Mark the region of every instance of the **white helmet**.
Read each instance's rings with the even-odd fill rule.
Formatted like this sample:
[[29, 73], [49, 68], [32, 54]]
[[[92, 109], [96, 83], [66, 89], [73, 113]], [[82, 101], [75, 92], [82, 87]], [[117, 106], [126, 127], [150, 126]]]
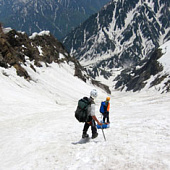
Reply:
[[97, 97], [98, 96], [97, 91], [98, 90], [94, 89], [90, 92], [90, 97], [94, 98], [93, 99]]

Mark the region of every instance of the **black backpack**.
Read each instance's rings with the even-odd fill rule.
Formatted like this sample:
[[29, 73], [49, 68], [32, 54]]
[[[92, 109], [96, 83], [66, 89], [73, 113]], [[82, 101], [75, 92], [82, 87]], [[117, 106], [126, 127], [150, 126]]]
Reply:
[[78, 101], [78, 105], [76, 111], [75, 110], [75, 115], [76, 119], [80, 122], [86, 122], [88, 119], [88, 108], [91, 103], [88, 98], [89, 97], [85, 97], [83, 98]]

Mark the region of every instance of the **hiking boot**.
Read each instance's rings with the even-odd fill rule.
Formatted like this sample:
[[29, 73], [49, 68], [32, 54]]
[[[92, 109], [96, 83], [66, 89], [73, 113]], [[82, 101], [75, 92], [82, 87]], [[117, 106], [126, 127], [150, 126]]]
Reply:
[[98, 135], [97, 131], [96, 133], [92, 134], [92, 139], [96, 138]]
[[89, 138], [89, 135], [88, 134], [84, 134], [83, 133], [82, 138]]

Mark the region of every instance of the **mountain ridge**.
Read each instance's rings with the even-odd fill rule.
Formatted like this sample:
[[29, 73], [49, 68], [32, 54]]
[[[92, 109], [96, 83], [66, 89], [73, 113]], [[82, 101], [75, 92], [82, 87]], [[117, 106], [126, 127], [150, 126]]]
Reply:
[[31, 75], [27, 72], [27, 69], [31, 69], [35, 72], [38, 70], [35, 68], [40, 68], [44, 65], [48, 68], [53, 62], [59, 65], [63, 63], [65, 63], [70, 66], [70, 64], [73, 68], [74, 72], [73, 76], [75, 76], [85, 82], [88, 82], [97, 86], [101, 88], [110, 94], [111, 92], [109, 88], [105, 85], [98, 81], [94, 80], [88, 76], [84, 69], [76, 59], [70, 56], [70, 55], [66, 50], [61, 42], [59, 42], [49, 31], [45, 31], [38, 33], [34, 33], [32, 36], [28, 37], [27, 33], [19, 32], [15, 31], [17, 30], [12, 30], [2, 29], [2, 27], [0, 27], [0, 67], [6, 68], [7, 69], [11, 68], [11, 67], [15, 69], [18, 76], [24, 77], [27, 81], [31, 81], [32, 79]]
[[6, 27], [11, 27], [16, 30], [25, 32], [30, 35], [35, 32], [39, 32], [44, 30], [48, 30], [58, 39], [60, 39], [66, 35], [70, 31], [86, 19], [92, 14], [97, 12], [102, 6], [106, 4], [109, 0], [92, 0], [94, 1], [89, 0], [83, 1], [85, 0], [76, 0], [72, 1], [68, 0], [49, 0], [51, 1], [45, 0], [34, 1], [28, 0], [5, 0], [7, 1], [0, 0], [0, 20], [4, 25]]
[[125, 69], [130, 68], [132, 69], [142, 62], [147, 62], [151, 56], [154, 51], [161, 45], [170, 39], [170, 25], [169, 21], [170, 15], [169, 9], [170, 3], [164, 0], [159, 1], [157, 0], [149, 0], [145, 1], [141, 0], [134, 0], [136, 1], [126, 0], [123, 1], [119, 0], [115, 1], [113, 0], [104, 7], [96, 14], [92, 16], [66, 36], [63, 41], [65, 47], [67, 47], [71, 54], [73, 56], [79, 60], [81, 64], [85, 67], [90, 75], [97, 80], [106, 79], [110, 79], [114, 80], [113, 74], [115, 69]]

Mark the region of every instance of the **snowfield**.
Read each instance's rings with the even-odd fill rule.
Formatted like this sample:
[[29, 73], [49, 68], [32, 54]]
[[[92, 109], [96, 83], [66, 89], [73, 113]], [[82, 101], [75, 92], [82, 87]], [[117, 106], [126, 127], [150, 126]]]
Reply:
[[[72, 68], [65, 64], [59, 65], [52, 63], [50, 67], [36, 68], [37, 72], [27, 68], [27, 70], [32, 77], [32, 81], [28, 82], [22, 78], [17, 76], [14, 69], [8, 69], [0, 68], [0, 148], [0, 170], [94, 170], [170, 170], [170, 164], [170, 93], [161, 94], [153, 90], [148, 90], [138, 93], [112, 91], [110, 115], [111, 127], [103, 130], [107, 140], [104, 140], [102, 130], [98, 130], [99, 136], [85, 144], [79, 144], [82, 135], [83, 123], [80, 123], [75, 119], [74, 114], [78, 99], [85, 96], [89, 96], [90, 91], [95, 87], [98, 91], [98, 97], [96, 100], [96, 114], [99, 120], [101, 117], [99, 111], [100, 103], [107, 95], [104, 91], [93, 86], [89, 83], [86, 84], [77, 78], [73, 76]], [[91, 137], [91, 128], [89, 131]]]

